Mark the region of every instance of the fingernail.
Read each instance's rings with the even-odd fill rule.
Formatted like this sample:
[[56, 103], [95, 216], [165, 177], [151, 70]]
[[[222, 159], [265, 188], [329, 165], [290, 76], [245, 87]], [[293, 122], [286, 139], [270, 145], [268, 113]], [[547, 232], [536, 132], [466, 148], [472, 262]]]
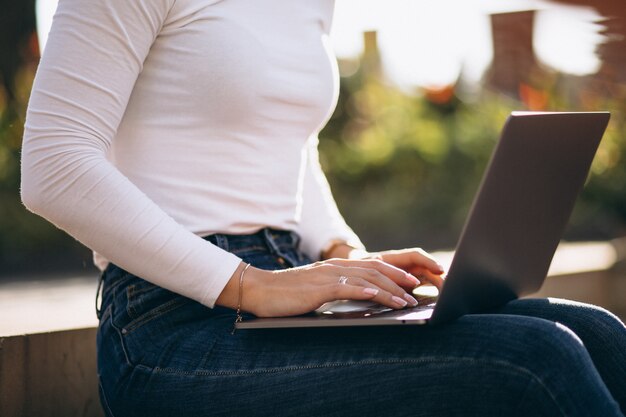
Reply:
[[363, 291], [363, 293], [374, 296], [378, 294], [379, 292], [379, 290], [378, 289], [370, 288], [364, 288]]
[[404, 297], [408, 302], [410, 304], [413, 306], [417, 306], [418, 304], [417, 300], [409, 294], [408, 293], [404, 295]]
[[407, 305], [407, 301], [406, 301], [401, 298], [396, 296], [392, 296], [392, 300], [401, 307], [405, 307]]
[[406, 278], [415, 283], [416, 286], [421, 284], [421, 283], [418, 278], [413, 275], [409, 273], [406, 273]]
[[446, 271], [445, 270], [444, 268], [441, 264], [437, 264], [438, 267], [440, 272], [442, 273]]

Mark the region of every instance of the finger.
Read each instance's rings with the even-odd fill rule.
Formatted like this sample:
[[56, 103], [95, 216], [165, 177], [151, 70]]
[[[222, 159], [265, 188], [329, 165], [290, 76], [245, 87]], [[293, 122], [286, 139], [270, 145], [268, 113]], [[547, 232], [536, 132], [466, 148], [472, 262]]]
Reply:
[[394, 295], [401, 297], [407, 292], [387, 276], [375, 269], [352, 266], [349, 267], [337, 266], [337, 271], [340, 275], [350, 279], [350, 284], [361, 283], [361, 286], [373, 285]]
[[[417, 301], [411, 296], [406, 294], [415, 301], [410, 303], [404, 298], [402, 298], [380, 289], [370, 283], [369, 286], [364, 287], [359, 285], [341, 284], [334, 284], [331, 291], [326, 296], [324, 302], [346, 299], [353, 300], [369, 300], [394, 309], [400, 309], [410, 305], [414, 306], [417, 305]], [[357, 280], [357, 278], [350, 278], [353, 280]]]
[[345, 268], [345, 273], [350, 273], [355, 275], [347, 276], [343, 275], [337, 283], [340, 285], [355, 286], [372, 289], [378, 291], [373, 300], [392, 308], [402, 308], [408, 305], [415, 306], [419, 303], [412, 295], [408, 293], [377, 271], [363, 268], [353, 268]]
[[[416, 306], [417, 302], [414, 297], [402, 288], [388, 276], [373, 268], [378, 268], [394, 276], [395, 279], [404, 280], [407, 285], [410, 289], [416, 288], [417, 279], [408, 274], [412, 279], [407, 278], [407, 273], [404, 271], [380, 261], [376, 260], [352, 261], [341, 259], [332, 259], [316, 265], [315, 268], [319, 273], [315, 276], [319, 285], [324, 281], [331, 284], [335, 284], [339, 283], [340, 277], [348, 277], [350, 284], [356, 284], [366, 287], [371, 287], [380, 289], [383, 293], [377, 295], [376, 301], [393, 308], [401, 308], [407, 305]], [[370, 268], [359, 266], [357, 265], [369, 266]]]
[[380, 294], [381, 290], [373, 286], [367, 287], [363, 287], [358, 285], [340, 284], [335, 284], [323, 288], [327, 289], [321, 293], [321, 304], [338, 300], [371, 300]]
[[400, 287], [412, 289], [421, 283], [414, 275], [402, 269], [378, 259], [353, 260], [337, 259], [331, 259], [325, 262], [327, 263], [344, 267], [358, 267], [368, 269], [372, 269], [377, 271], [391, 280]]
[[444, 283], [444, 279], [442, 275], [433, 273], [429, 270], [422, 268], [413, 268], [411, 271], [413, 274], [419, 277], [420, 281], [429, 283], [436, 286], [440, 291], [442, 288]]
[[415, 262], [420, 264], [434, 274], [441, 274], [445, 272], [444, 267], [430, 254], [420, 248], [416, 248], [412, 253], [413, 257], [415, 258]]
[[365, 252], [361, 258], [354, 257], [350, 257], [350, 259], [372, 259], [383, 260], [381, 253], [377, 252]]
[[443, 266], [431, 255], [422, 249], [420, 248], [412, 248], [408, 249], [382, 252], [383, 260], [397, 266], [409, 268], [412, 266], [421, 266], [436, 274], [442, 274], [444, 270]]

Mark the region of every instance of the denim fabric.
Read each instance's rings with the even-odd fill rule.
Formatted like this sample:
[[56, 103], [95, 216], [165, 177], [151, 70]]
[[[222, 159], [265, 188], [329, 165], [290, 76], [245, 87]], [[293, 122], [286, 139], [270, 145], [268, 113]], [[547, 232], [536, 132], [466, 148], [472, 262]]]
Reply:
[[[517, 300], [507, 305], [497, 314], [464, 316], [450, 325], [352, 328], [244, 330], [231, 334], [235, 315], [232, 309], [217, 307], [211, 310], [196, 302], [155, 286], [111, 264], [105, 271], [101, 320], [98, 335], [98, 367], [102, 405], [108, 416], [433, 416], [622, 416], [619, 407], [626, 408], [626, 328], [617, 318], [597, 307], [557, 300]], [[310, 262], [297, 250], [298, 237], [291, 233], [266, 229], [249, 236], [215, 235], [206, 239], [262, 269], [280, 269]]]

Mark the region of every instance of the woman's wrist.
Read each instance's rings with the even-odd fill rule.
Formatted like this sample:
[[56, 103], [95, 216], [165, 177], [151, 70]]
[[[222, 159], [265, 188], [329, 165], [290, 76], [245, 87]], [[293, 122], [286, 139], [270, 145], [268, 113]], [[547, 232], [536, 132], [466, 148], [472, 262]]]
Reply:
[[252, 313], [258, 315], [265, 303], [266, 295], [274, 272], [256, 268], [251, 266], [246, 273], [244, 284], [244, 293], [241, 308], [243, 311]]
[[[242, 311], [254, 313], [258, 305], [262, 304], [263, 282], [268, 280], [266, 275], [271, 274], [271, 271], [266, 271], [250, 266], [245, 270], [248, 264], [242, 261], [234, 272], [219, 296], [216, 301], [216, 305], [218, 305], [234, 309], [240, 307]], [[241, 296], [241, 305], [239, 305], [239, 300]]]
[[320, 258], [323, 260], [334, 258], [349, 259], [362, 259], [368, 256], [368, 252], [364, 249], [355, 247], [349, 244], [343, 240], [332, 240], [327, 244], [321, 252]]

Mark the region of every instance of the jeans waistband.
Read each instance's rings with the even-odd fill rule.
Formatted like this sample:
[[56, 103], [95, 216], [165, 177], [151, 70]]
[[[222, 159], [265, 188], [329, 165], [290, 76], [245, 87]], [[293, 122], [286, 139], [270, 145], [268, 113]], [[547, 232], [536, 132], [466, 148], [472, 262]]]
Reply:
[[222, 233], [218, 233], [204, 237], [204, 239], [225, 250], [229, 251], [253, 244], [267, 245], [270, 249], [287, 248], [297, 248], [300, 242], [300, 237], [297, 233], [286, 230], [280, 230], [267, 227], [255, 233], [244, 235], [234, 235]]
[[251, 247], [262, 247], [267, 249], [271, 254], [284, 256], [286, 251], [298, 250], [300, 239], [299, 235], [295, 232], [270, 228], [263, 228], [257, 232], [245, 235], [225, 234], [215, 234], [204, 237], [204, 239], [225, 250], [231, 252], [236, 253]]

